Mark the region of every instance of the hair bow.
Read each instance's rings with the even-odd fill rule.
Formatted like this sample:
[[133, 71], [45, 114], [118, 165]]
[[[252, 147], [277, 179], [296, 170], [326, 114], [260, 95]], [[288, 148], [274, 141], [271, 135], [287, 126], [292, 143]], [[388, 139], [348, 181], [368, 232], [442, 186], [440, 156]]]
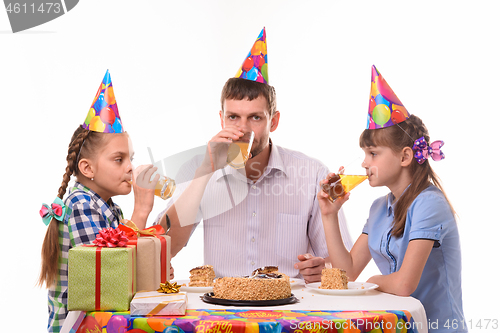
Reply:
[[432, 142], [429, 146], [424, 137], [422, 137], [414, 141], [413, 150], [415, 150], [414, 156], [419, 164], [421, 164], [430, 157], [435, 161], [439, 161], [445, 158], [444, 153], [440, 149], [444, 144], [444, 142], [440, 140]]
[[43, 203], [41, 208], [39, 212], [43, 220], [43, 222], [47, 227], [53, 217], [54, 218], [58, 220], [62, 222], [66, 212], [66, 207], [62, 201], [58, 196], [50, 206], [44, 203]]

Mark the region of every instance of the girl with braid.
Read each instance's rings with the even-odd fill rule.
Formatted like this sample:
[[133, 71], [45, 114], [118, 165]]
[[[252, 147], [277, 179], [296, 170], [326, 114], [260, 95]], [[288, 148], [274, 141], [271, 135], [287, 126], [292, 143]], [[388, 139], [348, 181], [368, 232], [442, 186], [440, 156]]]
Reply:
[[[136, 186], [132, 176], [132, 151], [128, 134], [123, 130], [115, 99], [110, 76], [107, 72], [97, 92], [86, 120], [74, 133], [68, 150], [66, 171], [56, 199], [51, 205], [43, 204], [40, 214], [48, 227], [42, 247], [42, 266], [39, 281], [40, 285], [46, 284], [49, 290], [48, 295], [49, 319], [48, 332], [59, 332], [67, 315], [68, 251], [73, 247], [91, 243], [102, 228], [116, 228], [123, 217], [120, 207], [111, 200], [112, 196], [129, 194], [134, 186], [134, 210], [131, 218], [138, 226], [145, 226], [147, 218], [153, 207], [154, 190]], [[63, 203], [63, 198], [72, 175], [76, 177], [76, 181]], [[150, 166], [140, 175], [148, 179], [156, 169]]]
[[[440, 149], [444, 143], [440, 141], [430, 142], [429, 134], [421, 119], [408, 113], [401, 102], [373, 65], [371, 92], [367, 129], [362, 132], [359, 143], [365, 154], [362, 165], [366, 170], [370, 186], [388, 186], [389, 194], [374, 201], [370, 209], [369, 216], [361, 234], [350, 252], [343, 246], [338, 225], [338, 211], [349, 198], [349, 193], [333, 202], [329, 202], [327, 192], [319, 191], [318, 196], [328, 249], [333, 266], [345, 270], [349, 279], [354, 281], [372, 258], [383, 275], [372, 276], [367, 282], [379, 285], [378, 290], [402, 296], [414, 296], [424, 305], [428, 321], [429, 332], [467, 332], [462, 306], [461, 273], [461, 251], [455, 213], [429, 161], [439, 161], [445, 157]], [[335, 174], [330, 174], [321, 184], [326, 184]]]

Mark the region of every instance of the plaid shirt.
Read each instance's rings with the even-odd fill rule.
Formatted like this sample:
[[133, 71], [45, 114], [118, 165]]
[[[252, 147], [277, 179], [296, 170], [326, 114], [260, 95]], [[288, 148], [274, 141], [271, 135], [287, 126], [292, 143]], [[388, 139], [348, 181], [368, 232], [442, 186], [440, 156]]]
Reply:
[[77, 182], [76, 181], [74, 187], [70, 189], [69, 195], [64, 202], [67, 208], [64, 223], [59, 223], [59, 242], [61, 250], [61, 254], [59, 258], [59, 274], [56, 282], [53, 286], [49, 288], [48, 297], [49, 318], [48, 323], [48, 332], [59, 332], [62, 326], [67, 314], [68, 262], [68, 253], [71, 248], [84, 244], [90, 244], [101, 229], [111, 227], [116, 228], [123, 217], [123, 214], [119, 206], [113, 203], [110, 198], [107, 203], [96, 193], [88, 188]]

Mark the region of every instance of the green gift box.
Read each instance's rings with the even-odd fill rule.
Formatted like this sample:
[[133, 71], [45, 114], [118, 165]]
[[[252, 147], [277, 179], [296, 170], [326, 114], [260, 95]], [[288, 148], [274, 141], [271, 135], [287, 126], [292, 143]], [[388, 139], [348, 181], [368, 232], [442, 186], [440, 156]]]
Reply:
[[93, 246], [80, 246], [70, 249], [68, 259], [68, 310], [90, 311], [103, 310], [128, 311], [129, 307], [136, 290], [136, 247], [130, 245], [125, 247], [106, 248]]

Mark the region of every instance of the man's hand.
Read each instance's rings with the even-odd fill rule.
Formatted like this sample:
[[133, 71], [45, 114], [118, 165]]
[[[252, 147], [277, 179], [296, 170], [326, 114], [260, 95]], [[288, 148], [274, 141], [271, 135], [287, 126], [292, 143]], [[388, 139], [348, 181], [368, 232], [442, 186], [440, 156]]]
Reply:
[[321, 281], [321, 274], [322, 270], [325, 266], [325, 259], [321, 257], [313, 257], [311, 254], [307, 253], [303, 255], [298, 255], [298, 260], [301, 261], [297, 263], [293, 266], [297, 269], [299, 269], [300, 274], [302, 275], [306, 283], [318, 282]]
[[209, 172], [213, 172], [219, 169], [224, 168], [227, 164], [227, 155], [229, 146], [232, 142], [240, 139], [244, 134], [240, 128], [233, 126], [228, 126], [223, 128], [220, 132], [209, 141], [207, 145], [207, 149], [203, 163], [203, 169]]
[[170, 266], [170, 270], [169, 279], [170, 281], [174, 279], [174, 270], [173, 266]]

